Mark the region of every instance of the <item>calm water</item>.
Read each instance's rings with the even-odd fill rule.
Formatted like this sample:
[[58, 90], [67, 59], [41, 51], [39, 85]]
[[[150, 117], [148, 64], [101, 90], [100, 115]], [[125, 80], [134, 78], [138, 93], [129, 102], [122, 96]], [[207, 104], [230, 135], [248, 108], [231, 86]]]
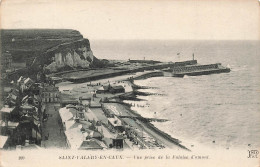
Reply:
[[200, 64], [209, 63], [215, 63], [219, 62], [225, 65], [230, 65], [232, 71], [229, 73], [204, 76], [190, 77], [181, 78], [165, 77], [152, 78], [135, 82], [140, 85], [147, 85], [156, 87], [159, 89], [144, 90], [147, 91], [156, 92], [165, 94], [165, 96], [149, 96], [146, 103], [151, 107], [137, 108], [138, 112], [151, 117], [166, 118], [171, 120], [165, 123], [155, 123], [157, 127], [182, 140], [190, 144], [198, 143], [209, 146], [228, 148], [247, 148], [249, 143], [251, 148], [260, 148], [260, 70], [259, 66], [260, 60], [260, 43], [256, 41], [94, 41], [90, 42], [95, 56], [99, 58], [116, 59], [144, 59], [142, 58], [165, 61], [178, 61], [191, 59], [193, 53]]

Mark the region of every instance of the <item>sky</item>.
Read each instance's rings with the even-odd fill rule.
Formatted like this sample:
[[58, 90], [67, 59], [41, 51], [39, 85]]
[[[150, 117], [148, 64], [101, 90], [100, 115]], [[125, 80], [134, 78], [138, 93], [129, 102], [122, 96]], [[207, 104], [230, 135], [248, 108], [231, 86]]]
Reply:
[[73, 0], [75, 1], [62, 0], [2, 0], [1, 7], [1, 27], [6, 29], [13, 28], [58, 28], [75, 29], [81, 32], [84, 37], [91, 39], [155, 39], [166, 40], [164, 39], [183, 40], [260, 40], [260, 4], [258, 0], [141, 0], [137, 1], [131, 0], [100, 0], [96, 1], [92, 0]]

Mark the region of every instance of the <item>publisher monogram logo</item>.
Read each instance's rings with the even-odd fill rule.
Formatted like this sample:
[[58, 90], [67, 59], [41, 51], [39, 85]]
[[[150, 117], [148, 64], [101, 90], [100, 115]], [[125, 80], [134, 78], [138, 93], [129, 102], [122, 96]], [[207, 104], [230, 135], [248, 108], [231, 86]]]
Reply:
[[257, 150], [248, 150], [249, 156], [248, 154], [248, 158], [258, 158], [257, 155], [258, 157], [259, 151]]

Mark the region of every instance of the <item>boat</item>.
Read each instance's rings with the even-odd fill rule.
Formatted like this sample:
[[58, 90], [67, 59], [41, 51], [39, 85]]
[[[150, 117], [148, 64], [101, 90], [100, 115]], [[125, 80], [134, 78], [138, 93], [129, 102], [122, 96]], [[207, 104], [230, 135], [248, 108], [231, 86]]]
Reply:
[[174, 67], [172, 70], [172, 76], [175, 77], [184, 77], [185, 75], [190, 76], [206, 75], [220, 73], [227, 73], [231, 71], [230, 68], [222, 66], [221, 63], [216, 63], [216, 64], [198, 65], [199, 64], [193, 65], [177, 67]]

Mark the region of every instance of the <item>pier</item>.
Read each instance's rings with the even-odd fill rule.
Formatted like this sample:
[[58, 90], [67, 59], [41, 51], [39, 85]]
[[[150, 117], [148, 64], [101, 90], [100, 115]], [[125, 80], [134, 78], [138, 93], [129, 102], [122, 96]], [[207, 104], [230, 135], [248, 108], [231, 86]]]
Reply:
[[203, 75], [207, 75], [217, 73], [226, 73], [230, 72], [230, 68], [224, 67], [219, 63], [215, 63], [217, 64], [200, 65], [185, 66], [181, 67], [176, 67], [172, 69], [174, 78], [175, 77], [183, 77], [185, 75], [192, 76]]

